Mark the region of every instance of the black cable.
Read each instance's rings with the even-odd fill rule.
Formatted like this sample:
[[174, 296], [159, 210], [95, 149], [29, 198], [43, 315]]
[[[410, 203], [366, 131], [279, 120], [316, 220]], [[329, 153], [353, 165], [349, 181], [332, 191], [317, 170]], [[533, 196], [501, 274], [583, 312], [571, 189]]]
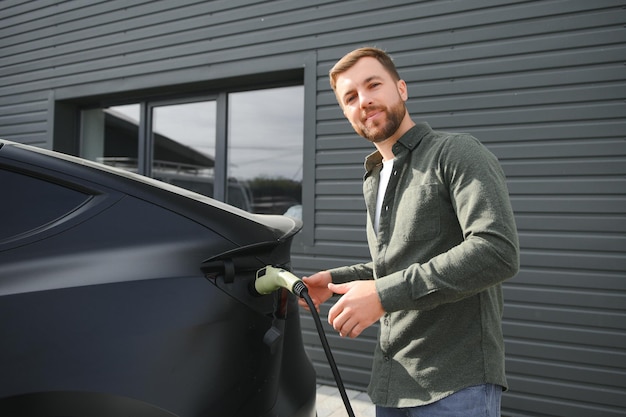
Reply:
[[306, 286], [304, 284], [293, 292], [305, 300], [313, 317], [317, 330], [329, 364], [330, 366], [340, 394], [349, 417], [355, 417], [355, 416], [348, 398], [338, 369], [334, 359], [319, 316], [316, 308], [308, 293]]

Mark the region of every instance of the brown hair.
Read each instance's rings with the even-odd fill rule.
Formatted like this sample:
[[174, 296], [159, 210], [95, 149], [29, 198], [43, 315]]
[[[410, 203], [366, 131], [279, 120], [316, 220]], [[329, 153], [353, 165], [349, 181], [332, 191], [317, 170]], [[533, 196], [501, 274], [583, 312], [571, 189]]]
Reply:
[[337, 77], [344, 72], [348, 70], [358, 62], [361, 58], [370, 57], [377, 59], [396, 82], [401, 79], [391, 57], [384, 51], [378, 48], [372, 47], [364, 47], [355, 50], [347, 54], [338, 61], [329, 72], [330, 84], [334, 92], [335, 90]]

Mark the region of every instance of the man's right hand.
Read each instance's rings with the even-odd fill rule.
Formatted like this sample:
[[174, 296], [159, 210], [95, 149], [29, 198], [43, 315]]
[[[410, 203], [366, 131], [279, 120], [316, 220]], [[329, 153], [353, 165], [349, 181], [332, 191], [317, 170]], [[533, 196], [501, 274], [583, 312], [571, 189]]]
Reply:
[[[319, 306], [331, 297], [334, 293], [327, 287], [333, 281], [329, 271], [321, 271], [310, 276], [301, 278], [307, 287], [309, 295], [319, 313]], [[298, 301], [300, 306], [309, 309], [305, 300], [300, 298]]]

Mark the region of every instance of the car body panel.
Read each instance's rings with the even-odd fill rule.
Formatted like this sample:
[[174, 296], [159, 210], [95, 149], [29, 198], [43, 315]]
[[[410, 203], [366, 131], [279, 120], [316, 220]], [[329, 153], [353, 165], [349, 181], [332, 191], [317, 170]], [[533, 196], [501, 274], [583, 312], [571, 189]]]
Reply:
[[150, 415], [201, 416], [219, 415], [238, 416], [314, 416], [315, 374], [302, 346], [296, 298], [283, 290], [259, 298], [248, 290], [257, 270], [268, 264], [289, 268], [291, 240], [302, 224], [287, 217], [250, 214], [211, 199], [166, 184], [76, 158], [0, 140], [0, 190], [3, 194], [0, 217], [13, 225], [0, 234], [0, 328], [3, 335], [0, 344], [0, 411], [28, 414], [28, 407], [37, 407], [36, 416], [48, 407], [50, 413], [60, 411], [51, 404], [65, 404], [64, 416], [84, 415], [84, 404], [91, 404], [95, 416], [118, 416], [126, 406]]

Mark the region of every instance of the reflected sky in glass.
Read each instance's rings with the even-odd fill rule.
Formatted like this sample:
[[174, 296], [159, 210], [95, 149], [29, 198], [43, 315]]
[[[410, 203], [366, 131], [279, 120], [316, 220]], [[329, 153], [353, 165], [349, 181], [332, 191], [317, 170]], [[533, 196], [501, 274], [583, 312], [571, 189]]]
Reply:
[[275, 178], [284, 178], [296, 181], [302, 181], [303, 123], [303, 86], [289, 87], [232, 93], [229, 96], [229, 177], [246, 180], [256, 177]]
[[[243, 180], [259, 177], [274, 178], [285, 178], [297, 181], [302, 181], [303, 117], [304, 86], [294, 86], [241, 92], [229, 94], [228, 150], [229, 148], [228, 176]], [[215, 146], [215, 102], [204, 102], [167, 106], [167, 113], [163, 113], [156, 121], [154, 131], [193, 148], [206, 155], [214, 158]], [[139, 120], [139, 105], [114, 106], [113, 109], [137, 121]]]

